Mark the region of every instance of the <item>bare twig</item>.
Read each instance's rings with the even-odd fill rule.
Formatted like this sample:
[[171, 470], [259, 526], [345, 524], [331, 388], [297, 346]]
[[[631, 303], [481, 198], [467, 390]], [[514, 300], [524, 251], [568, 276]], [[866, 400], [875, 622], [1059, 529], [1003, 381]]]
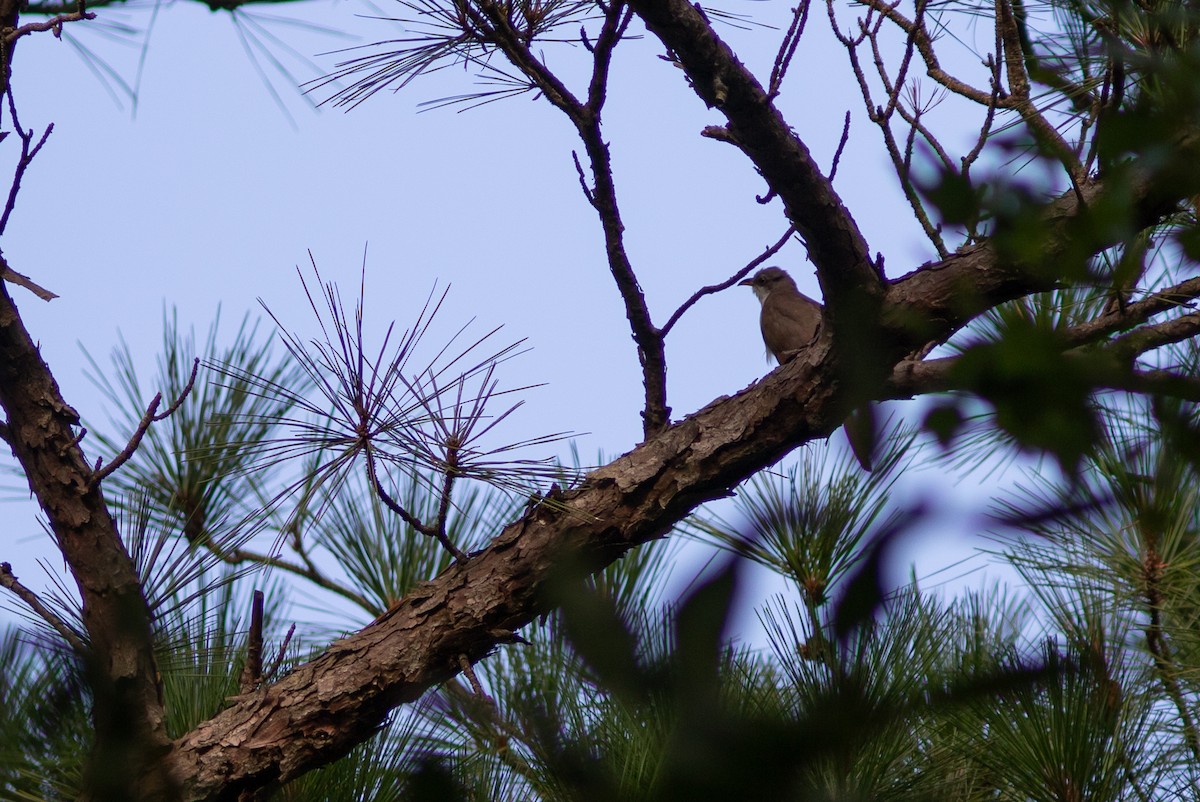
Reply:
[[624, 246], [624, 225], [619, 211], [608, 146], [603, 139], [600, 122], [613, 50], [622, 37], [633, 16], [623, 0], [610, 3], [603, 8], [605, 17], [600, 34], [592, 45], [593, 67], [586, 104], [577, 99], [531, 50], [528, 42], [514, 29], [504, 6], [491, 0], [480, 0], [478, 7], [467, 12], [473, 22], [505, 55], [511, 63], [536, 85], [550, 102], [566, 114], [575, 126], [591, 165], [593, 184], [589, 190], [580, 167], [581, 184], [600, 220], [604, 234], [609, 268], [623, 300], [627, 317], [636, 345], [645, 388], [645, 405], [642, 412], [644, 433], [648, 436], [668, 426], [671, 410], [666, 401], [666, 360], [662, 340], [652, 321], [645, 298]]
[[276, 675], [286, 656], [287, 649], [294, 635], [297, 626], [293, 622], [290, 626], [271, 665], [267, 668], [264, 674], [264, 679], [271, 681]]
[[[885, 148], [892, 162], [902, 190], [915, 218], [941, 258], [946, 258], [949, 252], [938, 228], [930, 219], [910, 177], [906, 159], [899, 147], [890, 122], [892, 113], [898, 110], [910, 127], [910, 135], [921, 125], [914, 115], [908, 114], [898, 99], [900, 84], [893, 85], [888, 76], [877, 41], [878, 26], [883, 20], [880, 16], [873, 25], [870, 10], [866, 20], [860, 22], [858, 36], [850, 37], [837, 30], [832, 0], [827, 0], [827, 10], [838, 39], [846, 50], [853, 73], [858, 83], [868, 117], [880, 130], [884, 139]], [[876, 68], [883, 80], [889, 103], [886, 107], [876, 105], [872, 97], [871, 86], [859, 59], [857, 47], [869, 39], [874, 56]], [[954, 168], [944, 150], [930, 132], [924, 130], [922, 135], [950, 170]], [[910, 34], [907, 55], [915, 44], [915, 37]]]
[[239, 688], [242, 693], [248, 693], [256, 688], [262, 680], [263, 618], [264, 595], [262, 591], [254, 589], [252, 599], [251, 619], [248, 636], [245, 662], [239, 680]]
[[155, 414], [162, 399], [161, 391], [154, 397], [125, 448], [106, 465], [95, 470], [90, 479], [89, 486], [94, 487], [132, 457], [152, 424], [166, 419], [176, 411], [193, 388], [200, 360], [196, 358], [188, 381], [172, 404], [162, 414]]
[[572, 156], [579, 180], [580, 185], [583, 192], [590, 205], [596, 208], [596, 200], [592, 189], [588, 186], [585, 173], [577, 154], [573, 149]]
[[845, 116], [843, 130], [837, 147], [834, 154], [828, 180], [832, 183], [834, 181], [843, 151], [848, 142], [851, 118], [851, 112], [847, 110]]
[[811, 0], [800, 0], [793, 10], [793, 16], [776, 56], [768, 84], [768, 97], [776, 97], [779, 93], [783, 79], [796, 51], [807, 21]]
[[42, 287], [28, 277], [12, 269], [8, 265], [4, 259], [0, 256], [0, 278], [28, 290], [41, 299], [48, 302], [60, 296]]
[[733, 286], [753, 270], [780, 251], [795, 232], [790, 226], [781, 238], [727, 280], [718, 284], [706, 286], [697, 291], [674, 312], [660, 331], [661, 336], [665, 337], [682, 315], [704, 296], [725, 290]]
[[0, 234], [4, 233], [10, 217], [15, 207], [16, 200], [24, 174], [54, 129], [54, 124], [50, 123], [36, 144], [33, 143], [33, 132], [22, 128], [19, 122], [15, 101], [10, 84], [6, 90], [13, 127], [22, 142], [21, 153], [16, 166], [6, 202], [0, 218]]
[[62, 26], [66, 23], [87, 20], [94, 20], [97, 15], [93, 12], [82, 10], [78, 10], [74, 12], [60, 14], [48, 20], [26, 24], [16, 28], [6, 28], [2, 32], [5, 44], [10, 45], [21, 37], [37, 32], [51, 31], [56, 38], [61, 38]]
[[68, 644], [76, 655], [82, 657], [88, 654], [88, 647], [80, 636], [40, 600], [37, 595], [20, 583], [12, 572], [11, 565], [3, 561], [0, 565], [0, 586], [7, 589], [20, 599], [35, 613], [54, 629]]
[[410, 513], [401, 505], [383, 488], [376, 471], [373, 449], [368, 443], [365, 448], [367, 460], [368, 479], [383, 503], [416, 531], [427, 536], [434, 537], [453, 555], [458, 562], [464, 562], [468, 559], [468, 555], [459, 549], [450, 541], [445, 532], [425, 524]]

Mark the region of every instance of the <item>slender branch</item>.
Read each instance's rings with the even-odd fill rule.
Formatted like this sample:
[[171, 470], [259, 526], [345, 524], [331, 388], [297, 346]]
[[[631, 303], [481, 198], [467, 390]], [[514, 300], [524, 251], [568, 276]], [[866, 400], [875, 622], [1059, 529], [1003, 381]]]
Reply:
[[301, 553], [301, 558], [306, 562], [303, 566], [282, 558], [241, 549], [223, 550], [209, 538], [204, 544], [219, 560], [230, 565], [239, 565], [249, 563], [282, 570], [307, 580], [320, 587], [351, 601], [369, 614], [375, 616], [382, 614], [384, 610], [370, 601], [363, 595], [336, 582], [320, 571], [308, 558], [306, 554]]
[[605, 18], [599, 35], [591, 50], [593, 57], [593, 70], [589, 85], [587, 106], [593, 115], [599, 116], [605, 102], [607, 94], [608, 77], [614, 50], [626, 31], [633, 15], [632, 11], [620, 0], [614, 0], [605, 11]]
[[47, 140], [54, 128], [54, 124], [50, 123], [36, 144], [33, 144], [33, 132], [22, 128], [19, 122], [14, 96], [10, 84], [6, 91], [13, 127], [22, 143], [21, 152], [16, 165], [3, 211], [0, 215], [0, 234], [4, 233], [14, 208], [24, 174]]
[[48, 302], [60, 296], [42, 287], [27, 276], [12, 269], [2, 257], [0, 257], [0, 279], [27, 289], [40, 299]]
[[292, 623], [289, 627], [288, 631], [282, 641], [275, 657], [271, 664], [265, 671], [265, 678], [269, 681], [275, 677], [286, 656], [287, 650], [294, 635], [296, 628], [296, 624]]
[[785, 75], [798, 47], [799, 42], [805, 28], [810, 7], [812, 0], [799, 0], [797, 6], [792, 9], [793, 15], [788, 28], [777, 52], [768, 84], [768, 95], [772, 98], [778, 96]]
[[1193, 278], [1151, 294], [1139, 301], [1127, 304], [1123, 308], [1117, 305], [1094, 320], [1067, 329], [1061, 336], [1069, 346], [1079, 346], [1094, 342], [1142, 323], [1159, 313], [1192, 306], [1195, 299], [1200, 297], [1200, 278]]
[[[907, 69], [914, 47], [914, 37], [908, 37], [901, 73], [894, 84], [889, 77], [878, 42], [878, 30], [884, 19], [881, 15], [873, 25], [870, 10], [867, 19], [859, 23], [860, 34], [853, 38], [837, 34], [846, 50], [852, 71], [858, 83], [869, 119], [876, 124], [883, 136], [885, 148], [891, 160], [902, 191], [915, 217], [941, 259], [949, 254], [939, 227], [932, 222], [910, 177], [908, 153], [901, 153], [891, 126], [891, 115], [898, 110], [910, 127], [908, 147], [910, 150], [918, 129], [947, 169], [953, 170], [954, 166], [941, 144], [920, 122], [917, 115], [908, 113], [899, 99], [903, 84], [903, 74]], [[859, 60], [857, 48], [863, 42], [869, 40], [876, 70], [882, 80], [888, 103], [886, 107], [877, 107], [872, 97], [871, 87]], [[827, 11], [832, 25], [836, 23], [832, 0], [827, 0]], [[925, 3], [918, 5], [918, 23], [922, 23]]]
[[[1124, 336], [1098, 346], [1070, 346], [1077, 338], [1071, 336], [1071, 329], [1061, 340], [1065, 356], [1085, 358], [1097, 352], [1110, 354], [1116, 358], [1111, 370], [1104, 370], [1092, 364], [1094, 384], [1098, 389], [1114, 389], [1143, 393], [1164, 394], [1189, 400], [1200, 401], [1200, 379], [1169, 371], [1136, 369], [1131, 362], [1138, 356], [1154, 349], [1200, 336], [1200, 313], [1191, 313], [1162, 323], [1144, 326]], [[889, 381], [886, 399], [910, 398], [922, 394], [972, 389], [956, 381], [951, 372], [960, 357], [953, 356], [930, 360], [908, 359], [895, 366]]]
[[894, 343], [878, 339], [882, 299], [887, 290], [880, 260], [873, 258], [869, 246], [850, 212], [805, 145], [771, 100], [771, 96], [714, 30], [700, 9], [685, 0], [627, 0], [646, 25], [677, 58], [698, 98], [724, 115], [733, 140], [783, 202], [785, 214], [803, 240], [816, 270], [825, 304], [828, 336], [841, 364], [847, 368], [835, 389], [850, 408], [860, 396], [871, 394], [889, 369]]
[[125, 448], [106, 465], [97, 469], [89, 479], [89, 486], [93, 488], [132, 457], [152, 424], [166, 419], [176, 411], [193, 388], [197, 375], [200, 359], [196, 358], [188, 381], [172, 404], [162, 414], [155, 414], [162, 399], [162, 394], [158, 393], [151, 402]]
[[35, 593], [23, 585], [12, 572], [11, 565], [7, 562], [0, 562], [0, 585], [11, 592], [20, 599], [36, 614], [63, 638], [77, 656], [86, 657], [88, 653], [88, 647], [79, 635], [39, 599]]
[[706, 286], [697, 291], [674, 312], [659, 332], [664, 339], [669, 332], [686, 311], [703, 297], [730, 288], [756, 268], [781, 250], [795, 232], [790, 226], [779, 240], [765, 249], [763, 253], [756, 257], [731, 277], [720, 284]]
[[1143, 326], [1116, 338], [1102, 346], [1103, 350], [1112, 354], [1122, 361], [1130, 361], [1152, 350], [1193, 338], [1200, 333], [1200, 313], [1194, 312], [1161, 323]]
[[37, 32], [52, 31], [56, 39], [61, 37], [62, 27], [65, 23], [87, 20], [94, 20], [97, 15], [93, 12], [82, 10], [59, 14], [48, 20], [26, 24], [16, 28], [8, 28], [2, 31], [5, 43], [10, 45], [21, 37]]
[[645, 298], [624, 246], [624, 224], [621, 219], [612, 172], [610, 152], [601, 132], [600, 113], [604, 103], [612, 51], [623, 35], [631, 19], [631, 14], [620, 1], [607, 5], [602, 30], [592, 48], [594, 61], [587, 105], [581, 103], [531, 51], [528, 44], [512, 27], [503, 9], [491, 0], [480, 0], [480, 12], [473, 12], [512, 64], [541, 89], [552, 104], [565, 113], [575, 126], [582, 141], [592, 169], [593, 186], [589, 189], [579, 169], [584, 192], [600, 219], [604, 234], [609, 268], [623, 300], [627, 317], [638, 351], [645, 390], [645, 405], [642, 412], [644, 433], [648, 436], [669, 424], [671, 410], [666, 401], [666, 360], [662, 337], [653, 324]]
[[851, 114], [848, 109], [845, 115], [843, 129], [839, 142], [833, 157], [829, 175], [830, 184], [834, 181], [840, 161], [842, 155], [847, 144], [850, 130]]
[[420, 533], [434, 538], [455, 557], [456, 561], [463, 562], [468, 559], [468, 555], [456, 547], [449, 539], [446, 534], [437, 527], [426, 525], [410, 513], [391, 496], [383, 487], [376, 472], [373, 449], [368, 442], [365, 448], [367, 459], [367, 468], [369, 481], [383, 503], [406, 523]]

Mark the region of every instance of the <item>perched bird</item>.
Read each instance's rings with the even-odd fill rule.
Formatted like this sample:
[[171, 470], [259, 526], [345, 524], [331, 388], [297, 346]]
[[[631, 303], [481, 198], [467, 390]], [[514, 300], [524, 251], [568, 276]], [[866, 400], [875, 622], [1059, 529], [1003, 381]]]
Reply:
[[822, 322], [822, 306], [799, 291], [793, 279], [779, 267], [766, 267], [739, 284], [751, 287], [761, 304], [760, 324], [762, 337], [769, 352], [781, 365], [814, 340]]
[[[793, 279], [779, 267], [767, 267], [757, 272], [752, 278], [744, 280], [739, 284], [751, 287], [761, 304], [760, 325], [763, 339], [770, 354], [781, 364], [792, 358], [815, 339], [822, 323], [822, 306], [799, 291]], [[868, 404], [853, 412], [846, 422], [845, 431], [855, 457], [865, 471], [870, 472], [877, 438], [873, 411]]]

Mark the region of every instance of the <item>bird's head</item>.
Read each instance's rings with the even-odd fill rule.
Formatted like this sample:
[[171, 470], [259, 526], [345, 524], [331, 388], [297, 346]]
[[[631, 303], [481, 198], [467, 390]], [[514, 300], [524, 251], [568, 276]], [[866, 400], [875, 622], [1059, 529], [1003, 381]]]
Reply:
[[795, 282], [786, 271], [778, 267], [771, 266], [760, 270], [750, 278], [738, 283], [742, 286], [747, 286], [751, 288], [760, 302], [764, 301], [771, 292], [779, 288], [787, 288], [794, 293], [798, 292]]

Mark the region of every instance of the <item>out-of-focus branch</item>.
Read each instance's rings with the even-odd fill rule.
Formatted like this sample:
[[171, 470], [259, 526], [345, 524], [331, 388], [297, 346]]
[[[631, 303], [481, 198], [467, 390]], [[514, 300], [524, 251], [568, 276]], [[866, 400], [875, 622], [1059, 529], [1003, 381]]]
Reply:
[[[1073, 353], [1083, 359], [1096, 353], [1105, 353], [1114, 357], [1111, 369], [1104, 370], [1092, 362], [1093, 377], [1096, 388], [1126, 390], [1132, 392], [1165, 394], [1189, 400], [1200, 401], [1200, 380], [1169, 371], [1139, 370], [1133, 364], [1136, 357], [1155, 349], [1194, 338], [1200, 334], [1200, 313], [1192, 313], [1161, 323], [1144, 326], [1104, 344], [1080, 346], [1070, 346], [1080, 338], [1069, 330], [1060, 336], [1064, 352], [1069, 358]], [[888, 399], [910, 398], [923, 394], [969, 389], [956, 381], [953, 371], [959, 357], [953, 356], [930, 360], [910, 359], [896, 365], [888, 382]], [[1091, 324], [1087, 324], [1087, 335], [1089, 340], [1097, 336]]]
[[1195, 760], [1200, 762], [1200, 738], [1191, 711], [1191, 706], [1185, 698], [1178, 682], [1179, 668], [1172, 659], [1162, 623], [1163, 594], [1162, 587], [1162, 573], [1166, 566], [1158, 552], [1157, 544], [1152, 537], [1145, 545], [1145, 554], [1142, 564], [1143, 594], [1146, 603], [1149, 620], [1145, 631], [1147, 648], [1151, 654], [1160, 683], [1175, 706], [1183, 726], [1184, 739]]
[[1118, 332], [1140, 324], [1159, 313], [1192, 305], [1192, 301], [1200, 296], [1200, 278], [1193, 278], [1151, 294], [1139, 301], [1127, 304], [1124, 308], [1114, 307], [1094, 320], [1072, 327], [1062, 334], [1065, 343], [1071, 346], [1078, 346], [1097, 341]]

